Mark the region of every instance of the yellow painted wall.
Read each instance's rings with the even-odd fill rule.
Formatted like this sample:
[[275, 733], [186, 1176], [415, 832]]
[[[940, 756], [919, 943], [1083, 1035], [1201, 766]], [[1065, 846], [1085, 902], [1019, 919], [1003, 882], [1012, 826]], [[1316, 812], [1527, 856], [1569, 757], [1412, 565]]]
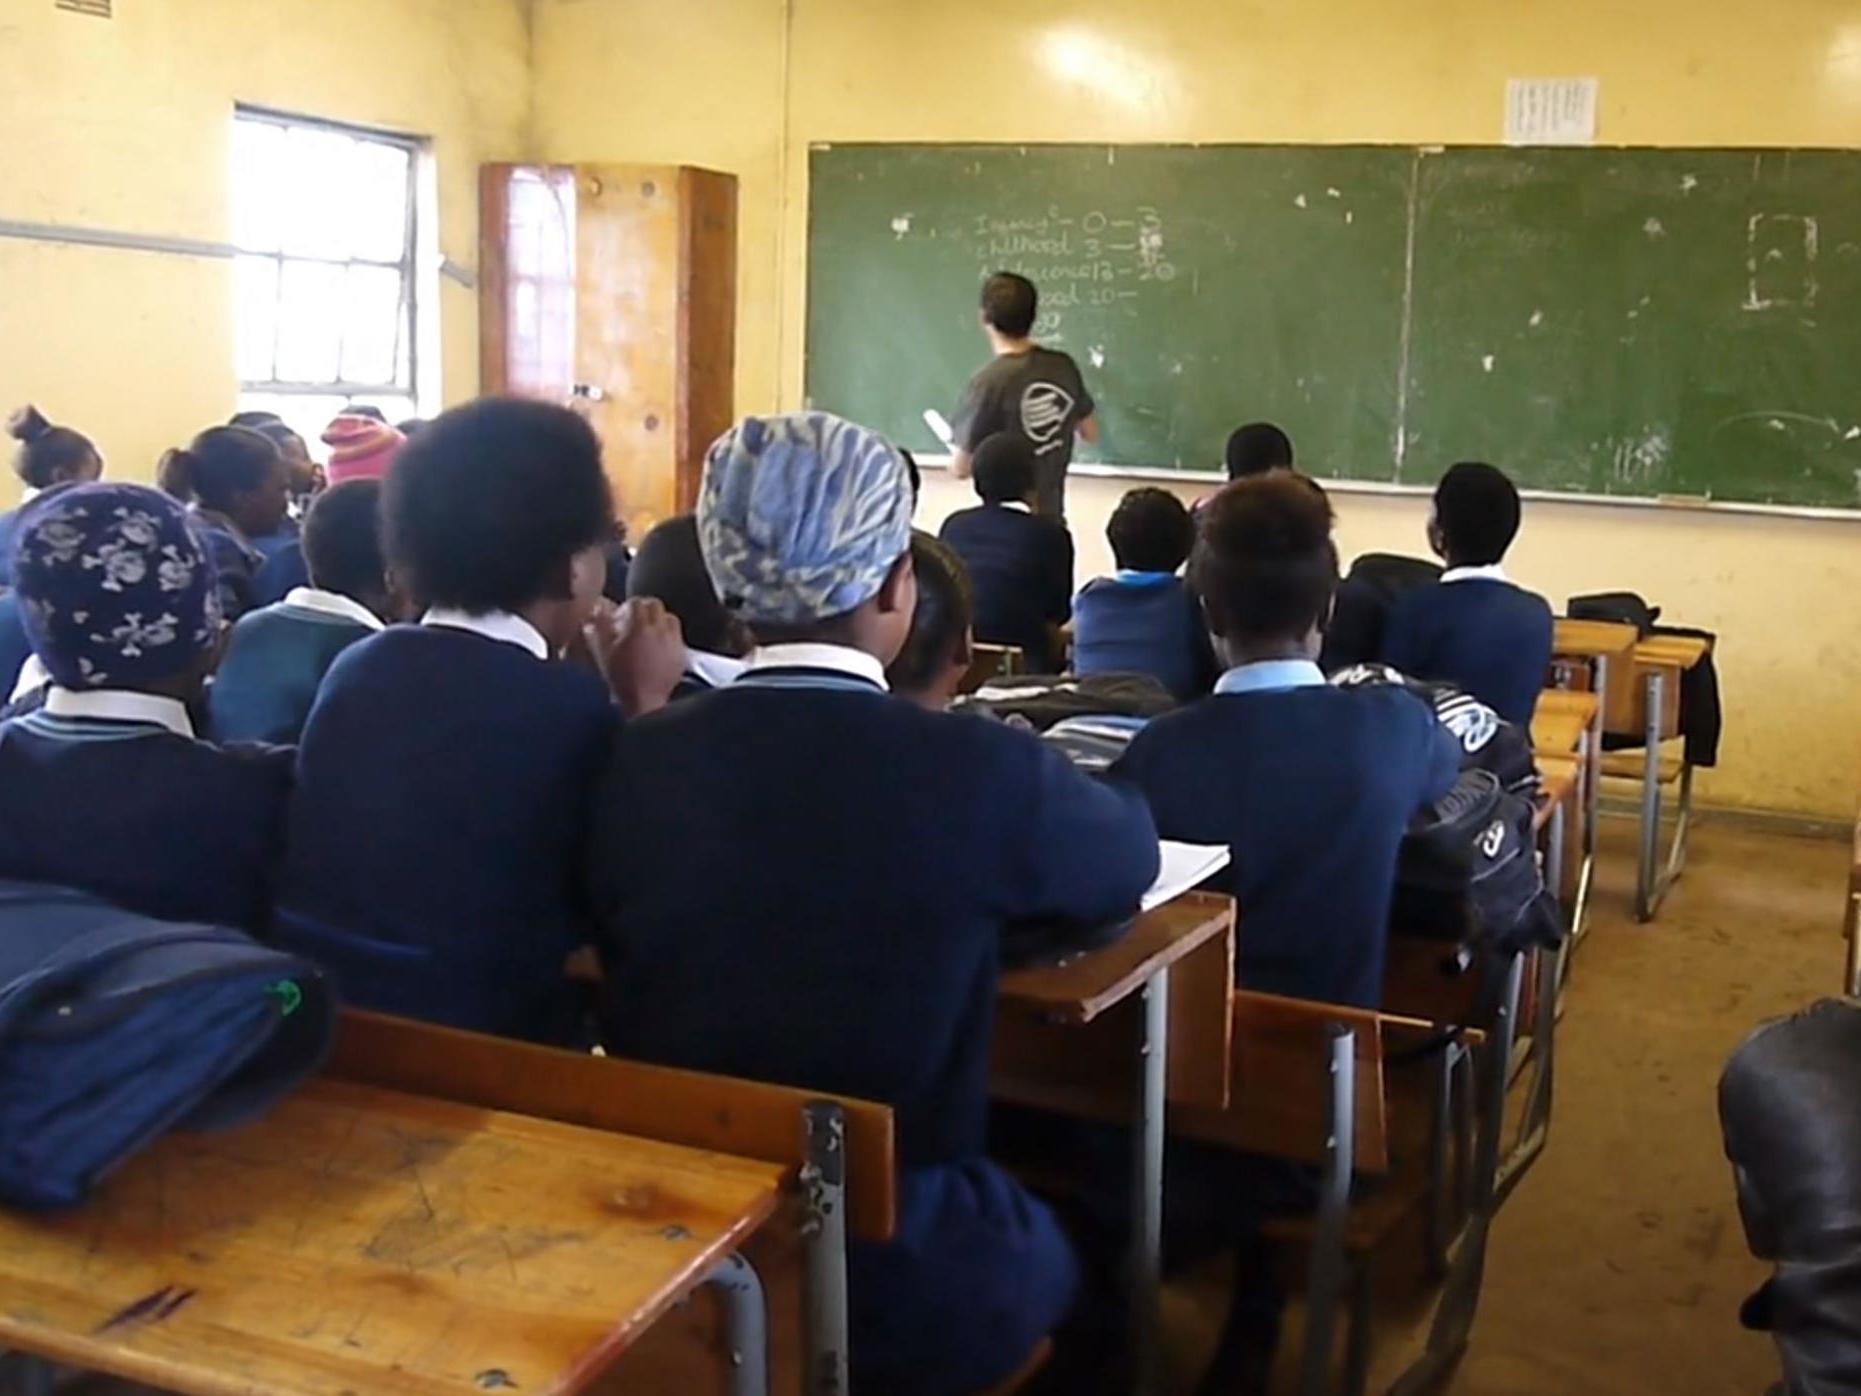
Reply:
[[[1504, 80], [1519, 75], [1593, 74], [1601, 77], [1601, 138], [1610, 143], [1670, 145], [1861, 145], [1861, 7], [1848, 0], [1699, 5], [1695, 0], [1506, 5], [1484, 0], [1075, 0], [1071, 3], [920, 0], [537, 0], [535, 61], [537, 153], [552, 158], [682, 160], [734, 171], [742, 181], [738, 389], [741, 411], [797, 406], [801, 389], [808, 144], [819, 141], [1184, 141], [1490, 143], [1500, 138]], [[1531, 505], [1513, 570], [1555, 600], [1596, 587], [1640, 589], [1681, 621], [1720, 630], [1729, 727], [1720, 769], [1702, 784], [1704, 799], [1841, 817], [1853, 812], [1861, 746], [1861, 524], [1559, 504]], [[1426, 504], [1414, 498], [1338, 496], [1343, 549], [1419, 549]], [[1069, 491], [1083, 577], [1105, 565], [1101, 530], [1123, 484], [1081, 478]], [[933, 522], [968, 498], [956, 483], [933, 478], [920, 518]]]
[[[521, 157], [527, 147], [530, 87], [526, 6], [522, 0], [129, 0], [110, 22], [55, 11], [49, 0], [0, 1], [0, 219], [74, 224], [219, 242], [230, 239], [226, 169], [232, 106], [240, 102], [430, 136], [437, 165], [441, 251], [466, 267], [477, 261], [476, 170], [480, 161]], [[97, 439], [114, 475], [147, 479], [159, 452], [233, 410], [235, 394], [231, 263], [140, 252], [44, 245], [0, 239], [0, 412], [28, 399]], [[475, 293], [441, 281], [442, 388], [448, 402], [473, 395], [477, 384]], [[11, 499], [17, 483], [0, 471], [0, 501]]]

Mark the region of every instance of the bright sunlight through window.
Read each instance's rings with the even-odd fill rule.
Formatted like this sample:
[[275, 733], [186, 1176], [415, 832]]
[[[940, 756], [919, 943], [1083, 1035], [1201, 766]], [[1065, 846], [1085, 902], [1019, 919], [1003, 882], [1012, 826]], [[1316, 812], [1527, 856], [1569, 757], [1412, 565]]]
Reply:
[[231, 190], [236, 272], [236, 339], [242, 410], [274, 410], [314, 443], [323, 426], [347, 403], [378, 405], [391, 422], [416, 414], [417, 140], [241, 108], [235, 117]]

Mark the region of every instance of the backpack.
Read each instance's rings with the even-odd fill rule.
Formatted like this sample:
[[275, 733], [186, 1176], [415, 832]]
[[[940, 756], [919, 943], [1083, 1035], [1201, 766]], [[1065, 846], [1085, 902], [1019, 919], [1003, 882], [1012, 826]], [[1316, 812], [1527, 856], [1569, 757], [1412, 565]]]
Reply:
[[1500, 717], [1490, 706], [1448, 683], [1416, 681], [1383, 664], [1364, 664], [1347, 669], [1333, 676], [1333, 685], [1348, 688], [1370, 685], [1398, 685], [1430, 704], [1438, 720], [1462, 746], [1462, 770], [1479, 769], [1493, 774], [1507, 792], [1535, 796], [1538, 778], [1529, 731]]
[[1422, 559], [1375, 552], [1357, 558], [1338, 590], [1331, 618], [1326, 630], [1320, 664], [1327, 672], [1376, 660], [1381, 655], [1387, 620], [1402, 594], [1438, 582], [1442, 567]]
[[993, 680], [972, 694], [958, 700], [955, 710], [977, 712], [1043, 732], [1068, 718], [1116, 716], [1149, 719], [1176, 708], [1176, 700], [1157, 678], [1142, 673], [1104, 673], [1084, 676], [1035, 675]]
[[1454, 736], [1462, 751], [1461, 777], [1448, 793], [1414, 818], [1399, 849], [1391, 925], [1394, 933], [1460, 943], [1480, 941], [1505, 953], [1561, 943], [1562, 930], [1555, 899], [1545, 885], [1533, 831], [1533, 806], [1538, 780], [1528, 735], [1475, 698], [1447, 684], [1416, 682], [1383, 665], [1362, 665], [1336, 675], [1333, 684], [1347, 688], [1374, 685], [1398, 685], [1430, 704], [1440, 724]]
[[1567, 611], [1569, 618], [1632, 624], [1642, 639], [1648, 638], [1661, 614], [1661, 608], [1652, 606], [1640, 595], [1632, 592], [1607, 592], [1568, 598]]
[[1121, 758], [1138, 732], [1146, 725], [1146, 719], [1116, 715], [1066, 718], [1043, 733], [1042, 740], [1062, 753], [1078, 768], [1090, 774], [1104, 774]]
[[240, 932], [207, 925], [162, 923], [67, 889], [0, 881], [0, 1202], [33, 1210], [77, 1205], [110, 1170], [172, 1128], [215, 1128], [258, 1114], [318, 1068], [332, 1040], [336, 1002], [320, 970], [308, 961], [259, 945]]
[[1532, 806], [1524, 799], [1503, 789], [1491, 772], [1469, 768], [1448, 793], [1413, 820], [1400, 847], [1391, 922], [1394, 933], [1464, 943], [1481, 943], [1507, 954], [1561, 943], [1562, 931], [1554, 897], [1545, 886], [1535, 844]]

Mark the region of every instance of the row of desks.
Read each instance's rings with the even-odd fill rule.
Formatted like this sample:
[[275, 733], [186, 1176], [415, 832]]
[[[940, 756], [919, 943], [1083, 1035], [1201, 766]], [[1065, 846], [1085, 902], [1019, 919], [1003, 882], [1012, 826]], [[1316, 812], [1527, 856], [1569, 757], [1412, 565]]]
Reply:
[[[248, 1126], [219, 1134], [171, 1134], [125, 1165], [83, 1209], [45, 1218], [0, 1212], [0, 1346], [185, 1393], [301, 1393], [573, 1392], [587, 1389], [669, 1309], [723, 1275], [777, 1209], [794, 1169], [621, 1133], [455, 1103], [324, 1076]], [[1132, 1051], [1142, 1073], [1133, 1266], [1144, 1350], [1153, 1348], [1162, 1194], [1162, 1121], [1166, 1094], [1225, 1104], [1227, 987], [1232, 981], [1233, 911], [1226, 899], [1189, 895], [1148, 914], [1116, 945], [1068, 964], [1004, 976], [1001, 1013], [1009, 1037], [1024, 1023], [1087, 1025], [1129, 1001], [1145, 1005]], [[1208, 962], [1171, 995], [1169, 971], [1196, 954]], [[761, 1393], [739, 1362], [737, 1392]]]

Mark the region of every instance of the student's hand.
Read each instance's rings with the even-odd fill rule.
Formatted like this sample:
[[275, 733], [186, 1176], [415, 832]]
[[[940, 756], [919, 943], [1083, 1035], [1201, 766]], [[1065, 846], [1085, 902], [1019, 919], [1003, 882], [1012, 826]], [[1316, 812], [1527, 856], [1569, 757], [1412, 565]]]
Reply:
[[600, 608], [592, 620], [590, 640], [617, 701], [629, 716], [639, 716], [665, 706], [687, 669], [687, 654], [679, 621], [655, 598], [637, 598], [620, 607]]

